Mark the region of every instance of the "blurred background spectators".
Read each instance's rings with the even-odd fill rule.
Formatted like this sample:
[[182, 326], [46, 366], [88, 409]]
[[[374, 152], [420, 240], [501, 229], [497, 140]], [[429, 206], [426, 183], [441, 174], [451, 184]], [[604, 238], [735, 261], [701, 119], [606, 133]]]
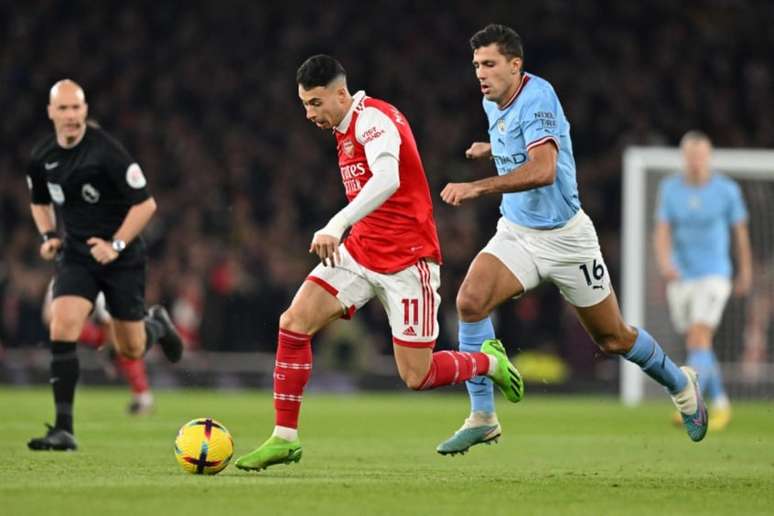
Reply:
[[[41, 1], [19, 2], [0, 0], [0, 142], [0, 315], [0, 343], [7, 348], [42, 345], [47, 335], [40, 322], [40, 305], [52, 268], [38, 257], [39, 240], [29, 214], [29, 198], [24, 176], [32, 144], [52, 130], [45, 111], [51, 84], [69, 76], [84, 86], [92, 117], [124, 143], [145, 171], [160, 208], [145, 233], [151, 255], [147, 302], [167, 304], [192, 347], [220, 351], [274, 350], [278, 316], [315, 262], [306, 251], [313, 232], [345, 203], [332, 137], [305, 120], [294, 80], [296, 67], [312, 53], [332, 53], [348, 70], [350, 91], [363, 89], [398, 106], [411, 122], [430, 181], [446, 264], [442, 271], [443, 327], [438, 349], [456, 346], [455, 294], [470, 261], [495, 230], [498, 199], [492, 198], [454, 209], [441, 204], [438, 194], [446, 183], [493, 175], [492, 164], [464, 161], [464, 151], [473, 140], [486, 139], [486, 124], [472, 67], [468, 38], [491, 20], [512, 26], [524, 37], [527, 70], [553, 83], [570, 121], [583, 206], [596, 223], [607, 263], [616, 284], [619, 270], [621, 151], [628, 144], [675, 144], [686, 129], [699, 128], [710, 134], [717, 146], [772, 146], [774, 142], [774, 102], [770, 51], [774, 48], [774, 2], [725, 0], [676, 2], [669, 0], [638, 2], [552, 0], [540, 2], [488, 2], [484, 8], [471, 1], [289, 2]], [[555, 288], [541, 288], [521, 301], [504, 305], [498, 313], [499, 334], [515, 348], [554, 351], [567, 359], [576, 378], [594, 375], [602, 361]], [[360, 313], [357, 333], [383, 353], [390, 353], [389, 329], [377, 301]]]

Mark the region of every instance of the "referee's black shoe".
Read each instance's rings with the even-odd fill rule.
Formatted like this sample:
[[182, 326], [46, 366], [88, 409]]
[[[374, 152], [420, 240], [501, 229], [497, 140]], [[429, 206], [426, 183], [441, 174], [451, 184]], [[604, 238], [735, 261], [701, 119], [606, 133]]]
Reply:
[[66, 451], [73, 451], [77, 450], [77, 444], [72, 433], [60, 428], [56, 428], [46, 423], [48, 430], [45, 436], [31, 439], [27, 444], [29, 449], [37, 451], [45, 450]]
[[159, 337], [158, 342], [165, 356], [170, 362], [175, 363], [181, 360], [183, 349], [183, 342], [177, 330], [172, 322], [166, 309], [160, 305], [153, 305], [149, 310], [150, 316], [164, 327], [164, 335]]

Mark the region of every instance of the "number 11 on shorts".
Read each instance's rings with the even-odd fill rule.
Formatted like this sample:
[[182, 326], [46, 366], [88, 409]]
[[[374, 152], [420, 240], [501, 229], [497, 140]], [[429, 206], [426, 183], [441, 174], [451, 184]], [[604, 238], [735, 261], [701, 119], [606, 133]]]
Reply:
[[[411, 324], [415, 325], [419, 325], [418, 316], [419, 312], [418, 305], [418, 298], [405, 298], [401, 300], [404, 308], [404, 324], [407, 325]], [[410, 323], [410, 314], [413, 310], [413, 323]]]

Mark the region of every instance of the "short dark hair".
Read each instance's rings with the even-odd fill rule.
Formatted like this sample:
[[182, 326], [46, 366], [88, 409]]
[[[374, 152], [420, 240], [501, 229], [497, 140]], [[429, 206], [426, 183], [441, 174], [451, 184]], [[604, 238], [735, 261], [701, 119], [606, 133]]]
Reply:
[[517, 32], [511, 28], [504, 25], [492, 23], [475, 33], [470, 39], [471, 49], [475, 51], [476, 49], [490, 45], [494, 43], [498, 45], [498, 50], [510, 60], [511, 59], [518, 57], [523, 59], [524, 55], [521, 38]]
[[328, 55], [318, 54], [307, 59], [298, 69], [296, 75], [296, 82], [306, 90], [321, 86], [326, 87], [338, 77], [346, 77], [346, 73], [340, 62]]
[[689, 142], [704, 141], [708, 143], [711, 147], [712, 143], [710, 137], [703, 131], [694, 129], [686, 132], [682, 137], [680, 141], [680, 146], [682, 146]]

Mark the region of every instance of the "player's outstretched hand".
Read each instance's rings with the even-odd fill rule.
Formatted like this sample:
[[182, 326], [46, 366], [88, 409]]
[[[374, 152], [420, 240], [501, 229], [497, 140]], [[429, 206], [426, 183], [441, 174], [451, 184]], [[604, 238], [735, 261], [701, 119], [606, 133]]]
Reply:
[[480, 195], [479, 189], [472, 183], [448, 183], [441, 193], [441, 197], [443, 201], [453, 206], [460, 206], [463, 201], [476, 198]]
[[465, 152], [465, 157], [469, 159], [476, 159], [491, 158], [491, 144], [484, 142], [474, 142]]
[[115, 260], [118, 256], [118, 252], [113, 249], [111, 243], [96, 237], [92, 237], [87, 240], [87, 244], [91, 247], [90, 253], [94, 259], [101, 264], [105, 265]]
[[62, 241], [58, 238], [51, 238], [42, 243], [40, 249], [40, 255], [44, 260], [49, 261], [53, 259], [56, 255], [62, 245]]
[[334, 236], [318, 232], [317, 231], [314, 235], [313, 239], [310, 245], [309, 252], [318, 255], [323, 265], [332, 267], [341, 262], [338, 249], [339, 245], [339, 239]]

